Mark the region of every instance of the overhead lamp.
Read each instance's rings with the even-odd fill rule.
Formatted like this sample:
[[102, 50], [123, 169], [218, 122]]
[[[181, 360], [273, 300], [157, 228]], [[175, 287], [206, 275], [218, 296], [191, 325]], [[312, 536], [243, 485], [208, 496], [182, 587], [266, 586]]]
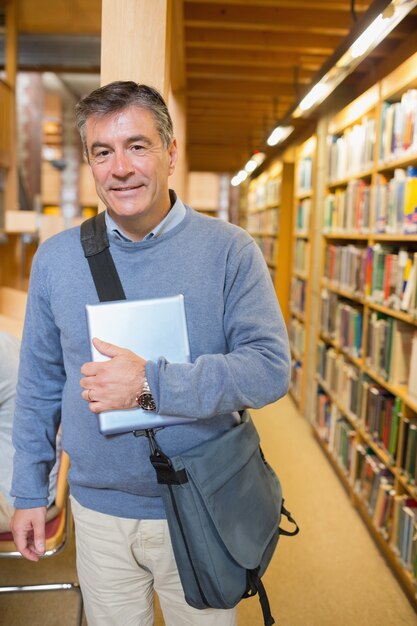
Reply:
[[292, 117], [300, 117], [317, 106], [334, 91], [334, 90], [360, 63], [398, 24], [407, 14], [417, 6], [417, 0], [392, 0], [357, 37], [347, 50], [336, 52], [336, 59], [330, 58], [331, 63], [330, 68], [318, 81], [301, 101], [292, 113]]
[[247, 173], [249, 174], [253, 172], [256, 168], [260, 166], [265, 159], [266, 157], [265, 153], [257, 151], [251, 156], [251, 157], [246, 164], [244, 168]]
[[237, 186], [241, 184], [248, 177], [248, 173], [244, 170], [240, 170], [231, 180], [231, 185], [233, 186]]
[[277, 126], [272, 132], [267, 141], [268, 146], [275, 146], [283, 141], [293, 132], [294, 128], [293, 126]]
[[322, 81], [319, 81], [301, 101], [299, 104], [299, 108], [303, 111], [306, 111], [310, 109], [317, 103], [325, 99], [328, 94], [329, 90], [329, 86]]

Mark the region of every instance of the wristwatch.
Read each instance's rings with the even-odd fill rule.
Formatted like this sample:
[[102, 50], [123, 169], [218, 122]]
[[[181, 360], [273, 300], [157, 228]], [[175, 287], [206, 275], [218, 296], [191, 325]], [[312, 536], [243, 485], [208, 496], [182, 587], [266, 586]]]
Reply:
[[146, 377], [145, 377], [142, 389], [140, 393], [136, 397], [136, 402], [140, 408], [146, 411], [156, 411], [156, 405], [154, 400], [148, 383]]

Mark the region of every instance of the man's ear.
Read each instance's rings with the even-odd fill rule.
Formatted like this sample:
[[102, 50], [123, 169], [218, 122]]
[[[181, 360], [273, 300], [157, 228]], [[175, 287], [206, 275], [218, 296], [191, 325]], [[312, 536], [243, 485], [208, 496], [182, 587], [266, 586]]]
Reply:
[[176, 139], [174, 138], [168, 150], [169, 158], [169, 175], [170, 175], [174, 172], [176, 163], [178, 158], [178, 149], [176, 141]]

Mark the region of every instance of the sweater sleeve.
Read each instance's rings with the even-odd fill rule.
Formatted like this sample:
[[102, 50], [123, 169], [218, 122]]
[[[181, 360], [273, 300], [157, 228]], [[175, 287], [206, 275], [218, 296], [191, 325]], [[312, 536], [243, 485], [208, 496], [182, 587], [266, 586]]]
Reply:
[[248, 408], [259, 408], [280, 398], [287, 392], [289, 381], [289, 349], [287, 333], [269, 273], [258, 246], [252, 240], [229, 259], [224, 288], [224, 309], [223, 324], [229, 350], [226, 354], [203, 354], [190, 364], [171, 364], [160, 358], [157, 363], [149, 361], [146, 366], [147, 377], [155, 399], [158, 412], [162, 414], [206, 418]]
[[13, 430], [13, 444], [15, 448], [13, 476], [11, 493], [15, 498], [15, 508], [29, 508], [48, 505], [48, 497], [49, 474], [55, 459], [55, 442], [60, 420], [62, 392], [65, 381], [65, 376], [59, 330], [55, 324], [43, 278], [39, 256], [35, 256], [32, 269], [21, 349], [16, 399], [16, 407]]

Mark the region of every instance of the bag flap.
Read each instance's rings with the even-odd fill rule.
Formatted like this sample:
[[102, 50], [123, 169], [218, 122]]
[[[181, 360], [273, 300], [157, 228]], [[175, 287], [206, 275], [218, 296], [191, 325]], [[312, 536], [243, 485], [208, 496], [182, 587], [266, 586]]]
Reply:
[[259, 436], [251, 420], [249, 414], [245, 413], [241, 423], [217, 439], [206, 442], [172, 459], [175, 469], [185, 468], [190, 480], [190, 485], [195, 491], [195, 502], [197, 507], [205, 507], [218, 533], [234, 560], [246, 569], [254, 569], [260, 565], [264, 552], [278, 528], [281, 514], [282, 496], [280, 483], [274, 472], [262, 457], [259, 446]]

